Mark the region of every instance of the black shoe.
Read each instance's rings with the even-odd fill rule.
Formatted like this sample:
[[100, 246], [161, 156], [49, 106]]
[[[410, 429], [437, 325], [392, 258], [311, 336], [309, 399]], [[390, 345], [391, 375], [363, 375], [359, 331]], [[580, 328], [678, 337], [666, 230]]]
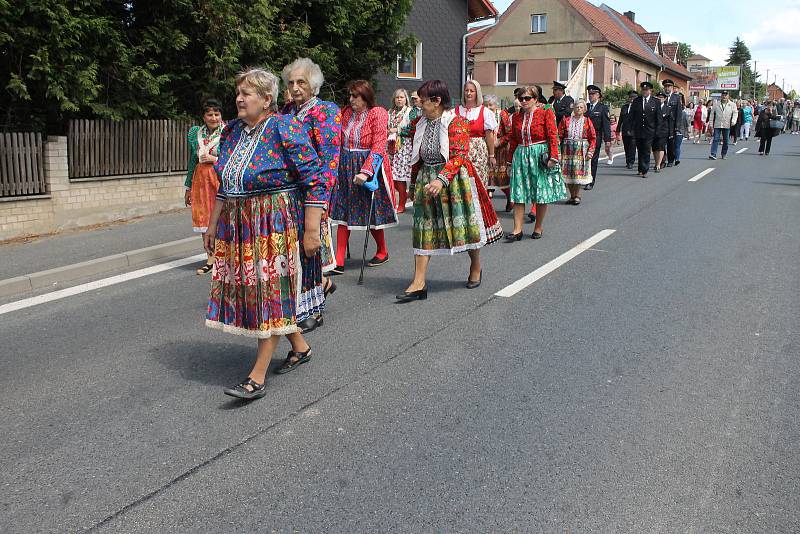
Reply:
[[666, 165], [666, 167], [673, 167], [674, 163], [670, 162], [669, 161]]
[[337, 290], [337, 288], [336, 284], [332, 280], [328, 279], [328, 283], [324, 288], [324, 295], [326, 298]]
[[344, 274], [344, 266], [337, 265], [336, 267], [329, 272], [329, 276], [333, 276], [340, 275]]
[[708, 159], [712, 160], [716, 160], [718, 158], [714, 155], [709, 155]]
[[404, 303], [411, 302], [417, 300], [426, 300], [428, 295], [427, 287], [422, 289], [410, 292], [405, 292], [401, 294], [396, 295], [397, 303]]
[[594, 186], [594, 182], [591, 182], [583, 187], [584, 190], [588, 191], [592, 190]]
[[389, 261], [389, 257], [388, 255], [381, 259], [376, 256], [374, 257], [368, 261], [367, 266], [372, 267], [376, 267], [384, 264]]
[[473, 281], [468, 279], [465, 286], [468, 289], [474, 289], [480, 286], [482, 281], [482, 270], [479, 275], [479, 279], [477, 281]]
[[581, 197], [575, 197], [573, 200], [572, 204], [578, 206], [576, 205], [580, 205], [581, 201]]
[[659, 173], [661, 172], [661, 168], [659, 167], [655, 168], [654, 171], [655, 173]]
[[[265, 384], [259, 384], [250, 378], [248, 378], [237, 385], [230, 388], [226, 388], [223, 390], [224, 394], [244, 400], [253, 400], [261, 398], [266, 395], [266, 391]], [[246, 388], [249, 386], [252, 390]]]
[[633, 166], [632, 164], [626, 164], [626, 169], [630, 170], [634, 167]]
[[680, 161], [678, 160], [676, 160], [674, 164], [676, 166], [680, 165]]
[[522, 236], [522, 232], [521, 232], [517, 234], [512, 233], [505, 236], [505, 242], [509, 243], [519, 241], [521, 241]]
[[309, 317], [296, 325], [301, 329], [301, 333], [305, 334], [310, 332], [314, 330], [319, 327], [323, 326], [324, 322], [323, 318], [321, 315], [318, 320], [313, 317]]
[[542, 234], [543, 233], [534, 231], [531, 236], [532, 239], [540, 239], [542, 238]]
[[311, 360], [311, 347], [305, 352], [300, 352], [290, 351], [284, 361], [279, 368], [275, 370], [275, 374], [285, 374], [293, 370], [297, 367]]
[[529, 223], [534, 223], [536, 220], [536, 215], [531, 213], [528, 213], [527, 215]]
[[647, 178], [647, 173], [641, 173], [641, 178]]

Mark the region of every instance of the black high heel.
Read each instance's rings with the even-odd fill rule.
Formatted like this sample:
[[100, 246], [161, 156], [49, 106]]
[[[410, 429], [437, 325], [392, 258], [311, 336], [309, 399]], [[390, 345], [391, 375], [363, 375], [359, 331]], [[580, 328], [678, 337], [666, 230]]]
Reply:
[[477, 281], [473, 281], [468, 278], [468, 279], [465, 286], [467, 289], [473, 289], [477, 288], [481, 285], [482, 279], [482, 269], [479, 274], [479, 278]]
[[327, 279], [328, 283], [324, 288], [324, 295], [327, 299], [327, 297], [335, 292], [337, 288], [336, 284], [331, 279]]
[[411, 302], [415, 300], [426, 300], [428, 295], [427, 287], [426, 287], [419, 290], [408, 292], [407, 291], [399, 295], [396, 295], [397, 303], [404, 303]]
[[505, 242], [510, 243], [517, 241], [521, 241], [521, 240], [523, 233], [521, 232], [517, 234], [512, 233], [505, 236]]

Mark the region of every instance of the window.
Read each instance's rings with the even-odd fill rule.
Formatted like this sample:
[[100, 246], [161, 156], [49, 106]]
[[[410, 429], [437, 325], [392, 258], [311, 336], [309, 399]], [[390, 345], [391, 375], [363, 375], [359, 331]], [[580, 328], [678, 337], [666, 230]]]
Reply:
[[497, 77], [496, 81], [499, 86], [505, 84], [510, 85], [517, 85], [517, 62], [497, 62]]
[[612, 85], [620, 85], [622, 76], [621, 67], [621, 62], [614, 61], [613, 64], [612, 75], [612, 79], [611, 81]]
[[652, 78], [651, 80], [652, 76], [650, 74], [646, 74], [646, 81], [652, 83]]
[[546, 14], [532, 14], [531, 17], [531, 33], [545, 33], [547, 30], [547, 18]]
[[581, 59], [560, 59], [558, 62], [558, 75], [557, 77], [559, 82], [564, 83], [568, 81], [570, 77], [580, 65]]
[[400, 79], [422, 79], [422, 44], [420, 41], [416, 47], [414, 52], [409, 56], [398, 55], [397, 62], [397, 71], [396, 76]]

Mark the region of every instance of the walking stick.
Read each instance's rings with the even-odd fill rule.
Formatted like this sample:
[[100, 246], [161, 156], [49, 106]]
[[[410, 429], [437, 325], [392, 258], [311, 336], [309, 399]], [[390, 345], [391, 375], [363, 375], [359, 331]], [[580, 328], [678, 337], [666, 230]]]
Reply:
[[358, 285], [363, 285], [364, 273], [366, 262], [366, 256], [370, 231], [371, 219], [374, 207], [374, 200], [375, 194], [372, 190], [371, 195], [370, 205], [368, 214], [367, 225], [362, 253], [362, 260], [359, 279], [358, 280]]

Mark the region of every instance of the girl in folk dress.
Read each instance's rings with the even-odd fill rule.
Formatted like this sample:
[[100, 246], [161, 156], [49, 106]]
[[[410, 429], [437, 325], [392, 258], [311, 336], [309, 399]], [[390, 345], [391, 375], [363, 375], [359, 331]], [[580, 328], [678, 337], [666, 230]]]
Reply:
[[[209, 99], [203, 104], [203, 117], [204, 125], [191, 127], [187, 136], [189, 151], [188, 169], [185, 181], [185, 206], [191, 206], [192, 214], [193, 232], [205, 233], [208, 229], [211, 212], [214, 206], [215, 198], [219, 185], [219, 180], [213, 166], [217, 159], [219, 152], [218, 148], [221, 134], [224, 126], [221, 113], [221, 105], [217, 100]], [[213, 262], [210, 255], [205, 265], [196, 271], [198, 275], [206, 274], [211, 271]]]
[[470, 121], [470, 148], [469, 157], [475, 167], [477, 173], [484, 186], [488, 186], [488, 173], [490, 166], [494, 167], [496, 163], [495, 151], [495, 133], [498, 128], [497, 120], [491, 110], [482, 105], [483, 97], [480, 84], [476, 81], [471, 80], [464, 83], [463, 94], [463, 100], [464, 104], [457, 107], [456, 113]]
[[505, 238], [509, 242], [519, 241], [521, 237], [526, 203], [536, 203], [536, 220], [532, 238], [537, 239], [542, 238], [542, 226], [548, 204], [564, 199], [567, 195], [559, 167], [558, 134], [555, 116], [552, 106], [545, 107], [538, 102], [538, 90], [530, 85], [519, 98], [523, 109], [512, 118], [512, 133], [509, 145], [509, 157], [512, 163], [510, 173], [511, 199], [514, 204], [514, 231]]
[[446, 85], [441, 80], [432, 80], [422, 85], [418, 91], [422, 103], [424, 116], [414, 122], [411, 131], [413, 140], [412, 173], [415, 177], [413, 237], [415, 260], [414, 278], [406, 291], [396, 297], [401, 302], [427, 299], [426, 273], [431, 255], [450, 255], [467, 251], [470, 257], [470, 272], [465, 286], [470, 290], [481, 285], [480, 248], [502, 238], [502, 229], [487, 193], [468, 157], [469, 145], [469, 123], [450, 109], [450, 96]]
[[395, 90], [393, 97], [393, 107], [389, 112], [389, 125], [388, 148], [397, 200], [396, 208], [398, 213], [404, 213], [408, 195], [408, 189], [411, 173], [411, 140], [408, 135], [410, 124], [419, 114], [419, 109], [410, 104], [408, 94], [403, 88]]
[[564, 117], [559, 126], [559, 137], [561, 141], [561, 154], [560, 161], [563, 177], [570, 193], [570, 198], [566, 203], [574, 205], [580, 204], [581, 200], [580, 193], [582, 186], [592, 182], [591, 167], [591, 162], [596, 141], [596, 134], [592, 122], [585, 115], [587, 107], [585, 101], [581, 99], [576, 102], [571, 116]]
[[[342, 111], [342, 136], [340, 161], [337, 182], [330, 199], [330, 217], [332, 222], [339, 225], [337, 231], [336, 266], [330, 274], [342, 274], [349, 237], [351, 229], [366, 230], [368, 226], [377, 245], [377, 253], [367, 264], [372, 268], [388, 262], [389, 256], [383, 229], [398, 224], [394, 201], [391, 167], [387, 159], [388, 125], [388, 112], [383, 108], [375, 105], [375, 93], [367, 80], [358, 80], [348, 84], [350, 105]], [[372, 193], [363, 186], [373, 175], [373, 165], [379, 157], [381, 161], [382, 178], [378, 188], [374, 193], [374, 205], [372, 218], [368, 219]]]

